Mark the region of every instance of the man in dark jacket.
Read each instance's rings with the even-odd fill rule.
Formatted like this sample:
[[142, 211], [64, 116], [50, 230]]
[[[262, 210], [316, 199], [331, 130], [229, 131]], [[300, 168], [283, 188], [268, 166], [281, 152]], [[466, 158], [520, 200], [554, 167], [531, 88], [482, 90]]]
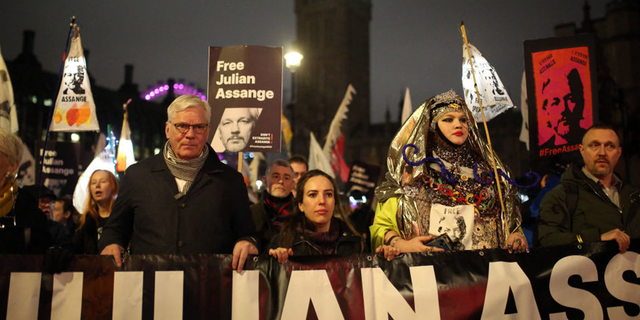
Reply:
[[31, 197], [38, 200], [38, 208], [45, 214], [52, 240], [52, 245], [73, 252], [72, 234], [67, 229], [64, 225], [52, 219], [52, 205], [57, 198], [57, 197], [49, 188], [44, 186], [33, 185], [23, 187], [22, 190], [30, 193]]
[[99, 244], [100, 254], [113, 256], [117, 265], [121, 267], [121, 254], [131, 241], [131, 254], [233, 254], [232, 267], [240, 272], [249, 254], [258, 254], [257, 243], [254, 237], [255, 228], [251, 216], [246, 188], [241, 174], [220, 162], [215, 152], [207, 143], [210, 130], [209, 122], [211, 111], [207, 102], [194, 95], [184, 95], [177, 98], [168, 108], [168, 120], [165, 127], [167, 142], [162, 152], [129, 167], [121, 182], [118, 196], [108, 222], [105, 226]]
[[251, 206], [252, 213], [257, 232], [257, 236], [260, 242], [261, 250], [266, 250], [272, 238], [279, 233], [283, 222], [293, 211], [292, 201], [293, 199], [292, 190], [294, 186], [294, 182], [293, 177], [294, 173], [292, 168], [288, 162], [281, 159], [277, 159], [268, 167], [265, 178], [266, 190], [262, 193], [261, 197], [257, 203]]
[[620, 252], [625, 253], [632, 238], [640, 238], [640, 190], [620, 180], [613, 172], [622, 151], [617, 134], [609, 125], [594, 125], [584, 135], [580, 149], [584, 162], [584, 167], [573, 166], [562, 175], [560, 184], [545, 196], [541, 204], [538, 232], [539, 243], [544, 246], [597, 241], [618, 241]]

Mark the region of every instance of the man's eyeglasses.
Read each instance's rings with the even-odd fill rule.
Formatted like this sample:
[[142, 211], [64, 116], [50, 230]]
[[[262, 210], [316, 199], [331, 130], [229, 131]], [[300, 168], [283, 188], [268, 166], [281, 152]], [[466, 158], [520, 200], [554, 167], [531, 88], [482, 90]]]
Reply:
[[206, 132], [206, 131], [209, 126], [209, 124], [204, 123], [191, 125], [184, 123], [173, 123], [169, 121], [167, 122], [171, 124], [176, 128], [176, 129], [179, 133], [184, 134], [188, 133], [191, 128], [193, 128], [194, 132], [198, 134], [202, 134]]

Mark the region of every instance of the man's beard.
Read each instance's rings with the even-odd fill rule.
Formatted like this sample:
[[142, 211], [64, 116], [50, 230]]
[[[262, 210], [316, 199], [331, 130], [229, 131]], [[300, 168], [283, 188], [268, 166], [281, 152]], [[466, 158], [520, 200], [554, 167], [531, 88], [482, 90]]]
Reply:
[[270, 194], [275, 197], [282, 198], [286, 197], [288, 196], [290, 192], [287, 192], [283, 185], [279, 184], [275, 184], [271, 186], [270, 191], [271, 189]]
[[243, 137], [239, 136], [232, 136], [226, 140], [226, 147], [227, 151], [234, 152], [242, 151], [246, 145], [246, 142]]

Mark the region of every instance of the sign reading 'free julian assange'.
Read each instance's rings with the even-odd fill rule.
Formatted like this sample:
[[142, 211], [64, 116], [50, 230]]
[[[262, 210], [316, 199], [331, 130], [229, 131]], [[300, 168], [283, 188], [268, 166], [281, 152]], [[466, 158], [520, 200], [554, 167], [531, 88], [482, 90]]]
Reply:
[[242, 45], [226, 47], [209, 47], [208, 100], [212, 110], [210, 119], [211, 129], [209, 140], [212, 147], [216, 152], [280, 152], [281, 144], [282, 86], [283, 61], [282, 47], [274, 47]]
[[231, 269], [231, 255], [133, 255], [125, 262], [122, 270], [116, 270], [111, 258], [98, 256], [76, 256], [66, 272], [54, 275], [42, 273], [42, 257], [34, 255], [2, 256], [0, 267], [0, 318], [16, 319], [345, 319], [453, 319], [632, 319], [640, 315], [640, 241], [634, 239], [628, 252], [620, 254], [615, 243], [596, 243], [534, 249], [531, 253], [511, 255], [503, 250], [489, 250], [426, 254], [407, 254], [391, 261], [384, 260], [381, 256], [364, 254], [341, 257], [295, 257], [283, 265], [268, 256], [255, 256], [247, 265], [247, 270], [240, 274]]

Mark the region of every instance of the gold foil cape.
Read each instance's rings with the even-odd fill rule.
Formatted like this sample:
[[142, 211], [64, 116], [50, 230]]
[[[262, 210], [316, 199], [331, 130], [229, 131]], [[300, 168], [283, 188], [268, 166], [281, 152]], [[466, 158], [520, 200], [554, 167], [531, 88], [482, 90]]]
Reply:
[[[410, 201], [404, 192], [403, 187], [411, 184], [424, 174], [426, 169], [430, 162], [415, 167], [405, 162], [402, 152], [404, 147], [408, 144], [413, 144], [419, 149], [407, 148], [406, 153], [408, 159], [413, 162], [417, 162], [428, 156], [432, 157], [431, 149], [427, 147], [427, 143], [432, 141], [430, 135], [438, 134], [430, 131], [432, 112], [437, 105], [444, 102], [455, 102], [464, 107], [459, 109], [467, 116], [469, 127], [469, 134], [468, 141], [471, 147], [482, 157], [482, 161], [491, 166], [492, 162], [490, 158], [491, 153], [488, 144], [482, 139], [478, 128], [473, 116], [463, 100], [452, 90], [431, 98], [421, 105], [402, 125], [389, 147], [387, 162], [388, 171], [385, 176], [385, 180], [376, 189], [375, 193], [378, 201], [383, 202], [392, 197], [399, 197], [397, 218], [401, 217], [406, 221], [419, 221], [418, 217], [422, 214], [417, 207], [415, 201]], [[504, 178], [500, 177], [504, 183], [502, 190], [506, 214], [502, 215], [507, 219], [508, 230], [503, 230], [501, 234], [509, 234], [516, 231], [520, 232], [521, 220], [519, 209], [519, 199], [517, 195], [517, 188], [509, 183]], [[496, 154], [495, 156], [496, 166], [511, 178], [512, 176], [509, 171]], [[400, 222], [398, 226], [402, 236], [414, 233], [404, 229], [412, 226], [403, 226]], [[502, 246], [506, 246], [506, 236], [499, 240]]]

